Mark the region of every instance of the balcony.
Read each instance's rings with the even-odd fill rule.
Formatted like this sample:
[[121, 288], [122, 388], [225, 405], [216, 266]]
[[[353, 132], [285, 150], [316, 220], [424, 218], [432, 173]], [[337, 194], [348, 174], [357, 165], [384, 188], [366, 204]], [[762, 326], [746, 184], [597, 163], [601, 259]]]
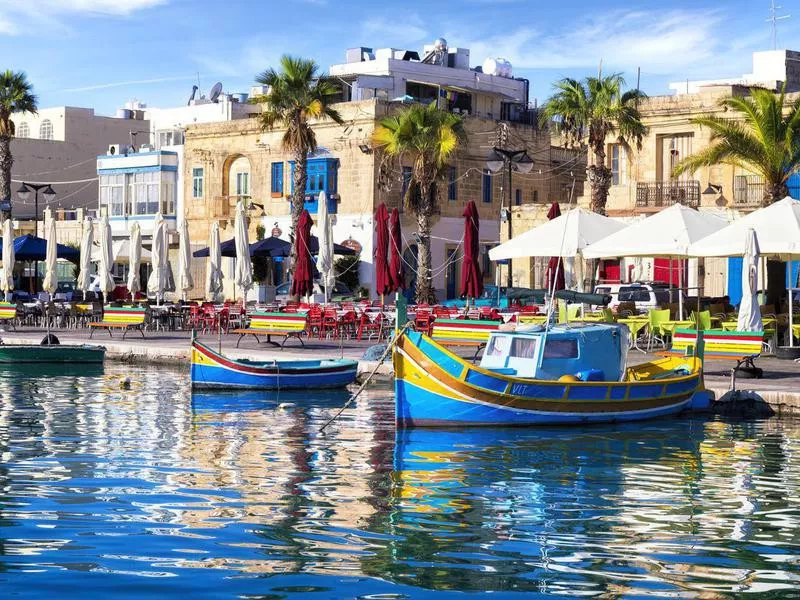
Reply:
[[659, 208], [666, 207], [676, 204], [681, 204], [691, 207], [698, 207], [700, 203], [700, 183], [697, 179], [688, 181], [662, 181], [638, 182], [636, 190], [636, 208]]

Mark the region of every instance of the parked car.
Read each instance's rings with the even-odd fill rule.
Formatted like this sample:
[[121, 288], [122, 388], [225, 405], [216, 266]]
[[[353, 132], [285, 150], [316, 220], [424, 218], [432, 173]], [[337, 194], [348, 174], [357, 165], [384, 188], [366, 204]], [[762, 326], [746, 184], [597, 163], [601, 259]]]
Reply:
[[670, 290], [657, 284], [643, 283], [632, 283], [630, 284], [604, 284], [595, 286], [595, 293], [612, 295], [612, 300], [608, 306], [614, 310], [621, 302], [634, 302], [638, 311], [646, 311], [670, 303]]
[[[518, 302], [522, 304], [543, 304], [546, 291], [527, 288], [513, 287], [509, 289], [501, 286], [498, 297], [498, 287], [495, 285], [485, 285], [483, 294], [478, 298], [470, 301], [471, 305], [504, 308], [508, 307], [509, 299], [513, 302]], [[445, 300], [440, 303], [444, 307], [450, 307], [465, 308], [467, 302], [466, 298], [457, 298], [453, 299]]]
[[[330, 300], [335, 302], [352, 301], [356, 299], [353, 293], [346, 284], [337, 281], [331, 293]], [[276, 287], [276, 301], [281, 302], [286, 302], [291, 300], [291, 282], [286, 282]], [[319, 282], [314, 282], [314, 295], [323, 296], [324, 290]]]

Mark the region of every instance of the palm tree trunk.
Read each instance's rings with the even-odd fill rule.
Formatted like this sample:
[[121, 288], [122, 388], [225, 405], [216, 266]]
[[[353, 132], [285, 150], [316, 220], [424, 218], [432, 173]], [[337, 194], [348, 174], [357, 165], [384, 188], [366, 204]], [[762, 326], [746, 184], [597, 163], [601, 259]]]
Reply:
[[600, 144], [593, 149], [594, 160], [594, 164], [587, 169], [587, 178], [591, 186], [590, 210], [602, 215], [606, 215], [606, 207], [609, 189], [611, 184], [612, 176], [611, 170], [605, 164], [605, 150], [603, 144]]
[[767, 183], [764, 188], [764, 195], [762, 201], [762, 206], [768, 206], [784, 198], [789, 195], [789, 191], [785, 182], [771, 184]]
[[[306, 184], [307, 180], [307, 150], [303, 148], [295, 151], [294, 161], [293, 186], [291, 214], [292, 218], [292, 233], [296, 236], [297, 223], [301, 213], [304, 209]], [[294, 270], [297, 257], [293, 243], [291, 254], [292, 273]], [[292, 301], [298, 301], [297, 297], [293, 296]]]
[[0, 136], [0, 201], [11, 199], [11, 173], [13, 160], [10, 147], [11, 138], [7, 136]]
[[420, 239], [417, 250], [416, 298], [417, 303], [434, 303], [431, 276], [431, 257], [430, 216], [427, 206], [417, 214], [418, 234]]

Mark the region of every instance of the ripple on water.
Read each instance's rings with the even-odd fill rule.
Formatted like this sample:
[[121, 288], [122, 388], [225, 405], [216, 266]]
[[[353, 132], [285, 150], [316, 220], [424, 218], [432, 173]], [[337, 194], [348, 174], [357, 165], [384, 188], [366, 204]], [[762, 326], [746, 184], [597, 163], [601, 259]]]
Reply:
[[[788, 421], [731, 423], [715, 420], [678, 420], [578, 429], [415, 431], [394, 434], [391, 390], [374, 387], [322, 435], [319, 428], [347, 398], [347, 392], [189, 394], [185, 372], [108, 365], [103, 375], [54, 377], [47, 372], [24, 375], [0, 369], [0, 585], [5, 591], [46, 598], [70, 592], [89, 598], [156, 597], [181, 594], [246, 598], [355, 597], [373, 600], [420, 597], [451, 592], [566, 596], [715, 597], [747, 592], [789, 597], [800, 585], [799, 425]], [[131, 377], [131, 390], [119, 390], [121, 376]]]

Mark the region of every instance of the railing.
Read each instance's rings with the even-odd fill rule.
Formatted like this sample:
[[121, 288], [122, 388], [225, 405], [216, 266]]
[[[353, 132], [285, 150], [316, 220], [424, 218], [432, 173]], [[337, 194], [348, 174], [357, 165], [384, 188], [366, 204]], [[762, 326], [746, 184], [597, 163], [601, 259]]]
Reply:
[[763, 180], [760, 176], [754, 175], [746, 176], [734, 176], [734, 187], [733, 200], [735, 205], [740, 206], [758, 206], [762, 203], [765, 187]]
[[681, 204], [692, 207], [698, 207], [700, 203], [700, 182], [696, 180], [688, 181], [666, 181], [638, 182], [636, 192], [636, 207], [664, 207], [676, 204]]

